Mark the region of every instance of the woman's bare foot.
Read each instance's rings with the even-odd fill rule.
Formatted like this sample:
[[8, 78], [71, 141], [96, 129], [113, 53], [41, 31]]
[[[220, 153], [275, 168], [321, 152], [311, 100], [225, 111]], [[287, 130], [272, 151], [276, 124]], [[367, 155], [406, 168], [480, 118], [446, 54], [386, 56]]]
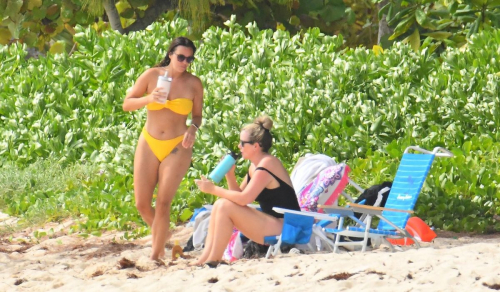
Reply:
[[192, 262], [188, 263], [188, 266], [191, 267], [202, 267], [203, 265], [204, 264], [197, 261], [196, 262]]
[[153, 254], [151, 254], [150, 259], [156, 261], [162, 259], [166, 258], [165, 257], [165, 249], [163, 249], [158, 255], [156, 258]]

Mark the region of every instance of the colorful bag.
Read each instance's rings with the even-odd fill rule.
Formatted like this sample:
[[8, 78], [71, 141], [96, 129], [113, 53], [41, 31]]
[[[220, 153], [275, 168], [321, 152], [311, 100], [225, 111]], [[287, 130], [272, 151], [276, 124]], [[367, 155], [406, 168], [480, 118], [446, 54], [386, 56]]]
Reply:
[[306, 185], [297, 195], [299, 204], [302, 210], [316, 212], [323, 212], [323, 210], [317, 208], [317, 204], [324, 205], [336, 205], [336, 202], [339, 195], [344, 189], [348, 182], [348, 173], [350, 172], [350, 168], [346, 164], [342, 163], [336, 165], [327, 167], [320, 172], [313, 181]]
[[243, 253], [243, 246], [240, 233], [237, 229], [233, 228], [233, 233], [223, 255], [223, 259], [230, 262], [236, 261], [238, 259], [242, 257]]

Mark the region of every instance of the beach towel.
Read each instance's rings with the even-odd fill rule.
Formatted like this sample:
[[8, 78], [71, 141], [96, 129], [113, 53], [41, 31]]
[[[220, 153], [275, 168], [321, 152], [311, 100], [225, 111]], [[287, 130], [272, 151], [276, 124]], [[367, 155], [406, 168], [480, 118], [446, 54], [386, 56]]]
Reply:
[[297, 198], [302, 211], [323, 212], [323, 210], [317, 208], [317, 204], [324, 205], [337, 205], [337, 199], [348, 183], [348, 174], [350, 169], [345, 163], [342, 163], [327, 167], [317, 174], [315, 179], [312, 181], [297, 193]]
[[236, 261], [238, 259], [242, 257], [243, 253], [243, 246], [241, 238], [241, 233], [235, 228], [234, 227], [232, 235], [223, 255], [223, 259], [230, 262]]
[[300, 193], [303, 188], [307, 186], [310, 182], [314, 180], [320, 172], [326, 168], [337, 164], [334, 159], [326, 155], [322, 154], [312, 154], [308, 153], [303, 157], [300, 158], [292, 171], [290, 177], [296, 194]]

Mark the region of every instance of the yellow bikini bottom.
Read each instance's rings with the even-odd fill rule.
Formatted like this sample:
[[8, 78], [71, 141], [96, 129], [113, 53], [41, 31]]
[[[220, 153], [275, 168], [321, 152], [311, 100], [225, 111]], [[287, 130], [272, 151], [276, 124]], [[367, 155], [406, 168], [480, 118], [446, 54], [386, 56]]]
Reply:
[[149, 134], [145, 128], [143, 128], [142, 133], [147, 143], [154, 154], [160, 162], [164, 160], [180, 142], [182, 142], [184, 135], [179, 136], [175, 138], [167, 140], [159, 140], [154, 138]]

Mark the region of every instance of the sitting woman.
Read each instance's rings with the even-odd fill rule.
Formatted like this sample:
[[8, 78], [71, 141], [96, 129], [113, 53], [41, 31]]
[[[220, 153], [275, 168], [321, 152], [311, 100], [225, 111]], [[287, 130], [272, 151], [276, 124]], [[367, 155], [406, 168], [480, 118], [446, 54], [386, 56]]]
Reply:
[[[239, 187], [236, 180], [234, 167], [226, 174], [229, 190], [216, 186], [210, 181], [203, 177], [195, 182], [201, 191], [220, 197], [214, 204], [211, 214], [208, 233], [205, 244], [205, 249], [196, 264], [215, 264], [221, 260], [225, 249], [235, 227], [247, 237], [260, 244], [264, 244], [264, 237], [280, 234], [283, 226], [283, 215], [273, 211], [272, 207], [280, 207], [299, 211], [300, 209], [288, 172], [277, 158], [269, 154], [268, 150], [272, 145], [272, 136], [270, 132], [273, 122], [269, 117], [259, 117], [253, 123], [246, 126], [241, 130], [239, 148], [243, 158], [251, 162], [246, 178]], [[255, 201], [259, 202], [263, 212], [247, 206], [247, 205]]]

